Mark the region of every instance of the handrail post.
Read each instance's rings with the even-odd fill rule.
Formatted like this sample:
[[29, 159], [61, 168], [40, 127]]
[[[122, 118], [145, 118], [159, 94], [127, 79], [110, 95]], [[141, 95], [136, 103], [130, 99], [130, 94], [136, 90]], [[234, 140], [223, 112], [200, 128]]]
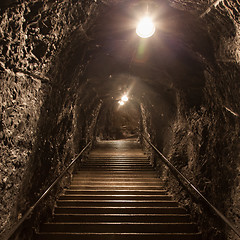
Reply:
[[192, 183], [176, 168], [157, 148], [157, 147], [152, 144], [143, 134], [141, 134], [143, 137], [149, 144], [157, 153], [162, 159], [165, 165], [166, 165], [172, 170], [176, 173], [192, 188], [204, 201], [224, 222], [240, 237], [240, 233], [234, 225], [214, 206], [210, 203], [207, 199]]

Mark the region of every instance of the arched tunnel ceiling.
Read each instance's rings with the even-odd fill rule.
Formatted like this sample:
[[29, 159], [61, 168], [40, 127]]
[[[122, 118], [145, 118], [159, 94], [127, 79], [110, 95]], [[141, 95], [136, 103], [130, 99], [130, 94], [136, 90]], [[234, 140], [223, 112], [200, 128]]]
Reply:
[[[90, 30], [88, 34], [92, 40], [93, 49], [89, 57], [89, 63], [87, 69], [88, 82], [98, 89], [99, 95], [103, 98], [107, 96], [116, 96], [116, 90], [120, 94], [124, 89], [129, 88], [134, 84], [132, 88], [132, 94], [139, 98], [145, 92], [151, 96], [151, 91], [158, 93], [159, 95], [163, 94], [167, 101], [174, 102], [172, 98], [173, 94], [166, 94], [166, 91], [170, 92], [176, 88], [181, 90], [190, 92], [192, 90], [193, 96], [197, 96], [196, 92], [200, 91], [204, 84], [204, 78], [203, 74], [204, 64], [204, 59], [212, 61], [213, 55], [211, 43], [206, 30], [202, 24], [200, 18], [170, 7], [166, 1], [147, 1], [122, 1], [113, 5], [109, 5], [102, 15], [99, 16], [94, 27]], [[154, 36], [148, 39], [142, 39], [137, 36], [135, 32], [135, 28], [138, 20], [145, 13], [147, 6], [155, 21], [157, 30]]]
[[[142, 95], [143, 90], [150, 89], [154, 92], [160, 95], [164, 90], [163, 96], [167, 96], [166, 101], [174, 102], [172, 91], [175, 89], [183, 90], [189, 98], [189, 101], [193, 101], [192, 105], [199, 105], [199, 96], [204, 85], [204, 77], [203, 72], [206, 61], [214, 61], [213, 47], [209, 38], [206, 27], [199, 17], [200, 13], [207, 8], [207, 4], [200, 1], [192, 3], [183, 0], [179, 1], [169, 1], [165, 0], [157, 1], [129, 1], [123, 0], [121, 1], [110, 0], [106, 1], [95, 1], [101, 11], [95, 18], [91, 20], [91, 26], [86, 33], [89, 43], [87, 47], [89, 59], [86, 76], [89, 85], [96, 89], [101, 99], [107, 96], [115, 96], [116, 91], [131, 86], [133, 77], [139, 89], [134, 88], [132, 93], [139, 99]], [[147, 6], [155, 21], [157, 30], [154, 36], [149, 39], [141, 39], [136, 36], [135, 29], [138, 20], [146, 12]], [[86, 46], [78, 45], [82, 40], [82, 34], [78, 35], [78, 27], [73, 30], [72, 36], [66, 47], [67, 51], [74, 52], [64, 55], [74, 60], [66, 60], [69, 68], [73, 72], [79, 65], [75, 63], [82, 60], [78, 57]], [[5, 6], [17, 4], [20, 1], [3, 1], [1, 5]], [[192, 9], [199, 10], [198, 14], [192, 15], [189, 13]], [[171, 92], [170, 96], [165, 92]], [[124, 79], [118, 79], [124, 76]], [[152, 94], [149, 91], [147, 95]]]

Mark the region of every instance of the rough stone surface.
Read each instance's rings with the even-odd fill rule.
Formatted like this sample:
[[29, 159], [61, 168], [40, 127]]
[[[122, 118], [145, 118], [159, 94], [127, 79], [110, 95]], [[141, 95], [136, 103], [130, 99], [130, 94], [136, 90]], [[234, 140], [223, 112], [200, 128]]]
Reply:
[[[90, 23], [89, 19], [94, 12], [96, 6], [95, 2], [87, 1], [83, 3], [74, 1], [23, 1], [19, 3], [15, 1], [1, 6], [0, 29], [0, 36], [1, 42], [0, 46], [1, 102], [0, 134], [1, 144], [1, 194], [1, 230], [9, 228], [12, 223], [21, 218], [27, 209], [56, 177], [76, 153], [83, 147], [86, 142], [92, 138], [99, 109], [99, 102], [95, 93], [90, 88], [85, 99], [78, 93], [86, 91], [88, 86], [82, 83], [81, 78], [83, 77], [85, 52], [79, 51], [77, 55], [80, 59], [77, 70], [74, 71], [75, 75], [71, 74], [70, 64], [76, 64], [72, 58], [78, 45], [72, 48], [66, 45], [76, 36], [81, 46], [88, 41], [85, 33]], [[54, 203], [54, 196], [48, 201]], [[83, 131], [79, 133], [78, 130], [80, 126]], [[21, 232], [17, 238], [22, 239]], [[49, 206], [44, 208], [49, 211]]]
[[[238, 48], [239, 42], [238, 36], [239, 28], [239, 8], [239, 3], [230, 1], [219, 1], [220, 3], [204, 16], [203, 20], [207, 23], [209, 32], [214, 44], [214, 48], [216, 63], [207, 62], [207, 67], [205, 73], [206, 83], [204, 91], [204, 103], [201, 108], [197, 111], [188, 108], [182, 97], [178, 104], [178, 114], [175, 122], [172, 126], [173, 132], [173, 143], [172, 148], [169, 152], [169, 157], [173, 162], [201, 191], [219, 210], [223, 212], [238, 229], [240, 228], [239, 221], [239, 204], [237, 200], [240, 194], [237, 193], [239, 177], [239, 156], [238, 152], [239, 146], [239, 117], [235, 116], [235, 113], [239, 114], [239, 64]], [[191, 209], [196, 211], [199, 221], [202, 222], [203, 236], [208, 239], [238, 239], [238, 237], [224, 224], [216, 218], [212, 218], [212, 211], [208, 215], [208, 210], [204, 207], [196, 205], [197, 201], [193, 201]], [[173, 192], [178, 192], [178, 198], [185, 204], [189, 204], [189, 199], [181, 187], [174, 180], [170, 178], [168, 183]], [[209, 225], [214, 226], [209, 230]]]

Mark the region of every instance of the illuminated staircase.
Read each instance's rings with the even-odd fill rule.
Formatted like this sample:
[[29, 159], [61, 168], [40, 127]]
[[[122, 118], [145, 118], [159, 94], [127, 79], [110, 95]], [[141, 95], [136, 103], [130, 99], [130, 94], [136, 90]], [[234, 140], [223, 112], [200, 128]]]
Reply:
[[53, 222], [43, 224], [37, 237], [38, 240], [131, 240], [197, 240], [201, 239], [201, 235], [198, 231], [196, 224], [192, 223], [189, 216], [184, 208], [178, 206], [177, 204], [162, 186], [161, 180], [157, 176], [149, 161], [140, 148], [137, 142], [133, 141], [106, 141], [98, 143], [97, 148], [90, 153], [89, 158], [82, 166], [80, 170], [74, 174], [71, 185], [57, 201], [55, 211]]

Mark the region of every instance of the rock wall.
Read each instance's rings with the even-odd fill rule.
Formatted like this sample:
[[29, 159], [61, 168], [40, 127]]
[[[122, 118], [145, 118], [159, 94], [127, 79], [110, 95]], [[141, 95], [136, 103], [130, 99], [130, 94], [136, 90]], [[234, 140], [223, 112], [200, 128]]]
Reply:
[[[21, 218], [24, 213], [46, 188], [65, 167], [71, 159], [89, 140], [93, 139], [95, 126], [100, 106], [99, 100], [96, 92], [85, 83], [83, 75], [87, 61], [87, 45], [89, 41], [86, 32], [91, 25], [92, 15], [96, 16], [97, 3], [90, 1], [79, 2], [73, 1], [21, 1], [1, 2], [0, 31], [0, 75], [1, 79], [0, 86], [1, 91], [0, 102], [0, 145], [1, 159], [0, 170], [1, 174], [0, 181], [1, 216], [0, 223], [0, 231], [7, 230], [16, 220]], [[16, 239], [31, 238], [29, 234], [18, 232]], [[52, 204], [55, 199], [54, 194], [60, 190], [55, 190], [49, 200]], [[48, 212], [50, 210], [46, 203], [43, 207]], [[43, 211], [42, 217], [47, 214]]]
[[[233, 100], [233, 91], [229, 91], [226, 85], [232, 85], [231, 89], [236, 88], [237, 78], [230, 77], [226, 78], [226, 69], [222, 69], [214, 79], [211, 75], [206, 76], [207, 81], [207, 85], [205, 89], [206, 104], [199, 111], [189, 110], [185, 108], [184, 102], [179, 102], [179, 108], [178, 115], [175, 122], [172, 126], [173, 132], [173, 145], [169, 152], [168, 157], [174, 165], [192, 181], [209, 200], [215, 206], [221, 211], [239, 228], [239, 214], [238, 216], [239, 203], [235, 200], [240, 197], [238, 193], [239, 173], [239, 156], [238, 152], [239, 144], [239, 119], [226, 110], [222, 104], [224, 102], [230, 104], [237, 104], [237, 94]], [[238, 239], [238, 237], [230, 232], [226, 225], [219, 221], [218, 217], [215, 217], [212, 211], [208, 209], [191, 190], [190, 192], [194, 197], [190, 200], [184, 189], [174, 178], [169, 172], [167, 184], [176, 195], [183, 205], [188, 206], [194, 214], [196, 219], [202, 224], [203, 236], [208, 239]], [[231, 70], [236, 73], [240, 70], [236, 68]], [[226, 96], [231, 97], [231, 101], [226, 100]]]
[[[206, 68], [204, 72], [206, 84], [203, 90], [204, 96], [203, 103], [199, 109], [192, 107], [190, 109], [188, 103], [184, 97], [184, 93], [180, 91], [178, 95], [177, 114], [175, 121], [171, 126], [173, 134], [173, 138], [172, 147], [165, 153], [176, 167], [192, 181], [210, 201], [215, 206], [226, 215], [235, 226], [240, 230], [239, 219], [239, 179], [239, 106], [239, 60], [238, 47], [240, 43], [238, 39], [239, 31], [239, 19], [235, 17], [239, 15], [239, 3], [231, 1], [220, 1], [217, 5], [212, 7], [208, 13], [203, 17], [203, 24], [207, 25], [209, 35], [212, 39], [215, 56], [215, 61], [203, 56]], [[163, 171], [163, 167], [159, 163], [159, 170], [167, 180], [167, 185], [175, 195], [178, 200], [185, 206], [189, 206], [189, 210], [193, 212], [194, 219], [200, 223], [204, 239], [238, 239], [238, 236], [231, 231], [230, 228], [216, 217], [210, 209], [190, 190], [190, 196], [185, 189], [173, 176], [170, 172]], [[184, 10], [192, 11], [191, 5], [186, 4], [189, 8], [182, 5], [183, 1], [171, 1], [175, 7], [180, 7]], [[199, 13], [204, 12], [202, 7], [201, 9], [194, 9]]]

